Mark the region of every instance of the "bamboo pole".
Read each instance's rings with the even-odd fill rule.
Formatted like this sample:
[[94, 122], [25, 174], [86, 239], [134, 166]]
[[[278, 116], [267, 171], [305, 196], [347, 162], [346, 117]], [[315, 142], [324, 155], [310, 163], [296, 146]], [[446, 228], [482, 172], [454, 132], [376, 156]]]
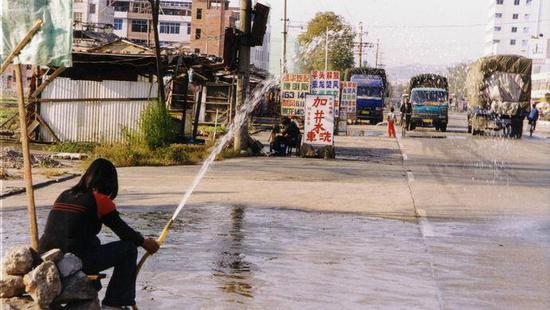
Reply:
[[2, 64], [1, 68], [0, 69], [0, 74], [4, 72], [8, 66], [12, 61], [30, 41], [36, 32], [42, 27], [43, 23], [42, 19], [38, 19], [33, 26], [29, 31], [25, 37], [20, 41], [14, 49], [6, 58]]
[[26, 111], [24, 99], [23, 81], [22, 79], [21, 64], [17, 64], [15, 67], [17, 90], [17, 98], [19, 114], [21, 140], [24, 163], [24, 175], [27, 198], [27, 204], [30, 227], [31, 243], [33, 249], [38, 250], [38, 230], [37, 225], [35, 203], [33, 187], [29, 145], [26, 121]]

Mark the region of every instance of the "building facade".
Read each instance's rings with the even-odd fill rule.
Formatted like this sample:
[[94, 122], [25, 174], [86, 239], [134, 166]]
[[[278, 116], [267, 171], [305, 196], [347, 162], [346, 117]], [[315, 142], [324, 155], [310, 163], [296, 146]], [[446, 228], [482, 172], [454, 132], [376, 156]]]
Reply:
[[[113, 10], [113, 23], [114, 33], [119, 37], [129, 39], [137, 43], [149, 46], [154, 45], [154, 37], [152, 25], [151, 4], [146, 0], [108, 0]], [[181, 48], [189, 48], [191, 29], [191, 0], [170, 0], [170, 1], [160, 1], [159, 20], [159, 25], [158, 25], [160, 45], [164, 47], [171, 46]]]
[[74, 0], [73, 7], [73, 18], [76, 27], [82, 24], [113, 24], [113, 15], [114, 11], [113, 7], [108, 4], [110, 4], [109, 0]]
[[191, 51], [198, 54], [203, 54], [214, 55], [219, 57], [223, 57], [224, 38], [225, 28], [235, 26], [238, 16], [238, 8], [234, 8], [230, 7], [230, 1], [222, 0], [193, 0], [192, 9], [191, 42]]
[[[550, 0], [490, 0], [489, 21], [486, 31], [486, 36], [485, 55], [512, 54], [543, 59], [550, 59], [546, 48], [550, 38]], [[545, 69], [538, 66], [535, 63], [533, 71]], [[546, 62], [539, 59], [539, 63]]]

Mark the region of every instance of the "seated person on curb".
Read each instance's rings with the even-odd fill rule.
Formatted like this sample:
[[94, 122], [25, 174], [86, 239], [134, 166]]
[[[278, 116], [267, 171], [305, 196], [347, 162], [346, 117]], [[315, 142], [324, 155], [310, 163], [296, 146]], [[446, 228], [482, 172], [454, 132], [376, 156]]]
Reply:
[[[141, 245], [149, 254], [154, 254], [160, 247], [154, 239], [146, 239], [123, 221], [118, 212], [113, 201], [117, 195], [118, 189], [117, 170], [110, 161], [103, 159], [96, 159], [90, 166], [77, 184], [71, 188], [61, 193], [55, 202], [49, 214], [44, 232], [39, 242], [39, 251], [42, 253], [55, 248], [59, 248], [65, 253], [73, 253], [81, 259], [83, 264], [83, 271], [88, 274], [96, 274], [109, 268], [115, 267], [102, 303], [105, 309], [120, 309], [127, 306], [135, 307], [135, 294], [137, 247]], [[104, 224], [113, 230], [121, 240], [101, 245], [97, 235]]]

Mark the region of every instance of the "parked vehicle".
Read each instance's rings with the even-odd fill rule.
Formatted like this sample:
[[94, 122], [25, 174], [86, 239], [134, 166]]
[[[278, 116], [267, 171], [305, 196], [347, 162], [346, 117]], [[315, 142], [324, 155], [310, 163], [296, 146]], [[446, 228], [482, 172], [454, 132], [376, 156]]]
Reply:
[[532, 60], [521, 56], [511, 55], [499, 55], [480, 58], [474, 64], [470, 65], [466, 81], [466, 85], [468, 101], [468, 132], [474, 135], [482, 134], [488, 131], [498, 131], [502, 130], [504, 135], [517, 138], [522, 136], [523, 121], [528, 111], [531, 98], [531, 76]]
[[448, 91], [448, 82], [446, 77], [434, 74], [421, 74], [411, 78], [409, 85], [409, 94], [413, 110], [411, 120], [411, 130], [414, 130], [416, 126], [423, 127], [432, 127], [443, 132], [447, 131], [448, 117], [449, 98]]
[[357, 120], [367, 120], [372, 124], [376, 124], [383, 121], [383, 112], [386, 104], [386, 100], [389, 96], [389, 89], [384, 69], [376, 68], [360, 67], [362, 68], [353, 68], [346, 70], [345, 75], [346, 80], [355, 82], [358, 86], [357, 90], [356, 117]]

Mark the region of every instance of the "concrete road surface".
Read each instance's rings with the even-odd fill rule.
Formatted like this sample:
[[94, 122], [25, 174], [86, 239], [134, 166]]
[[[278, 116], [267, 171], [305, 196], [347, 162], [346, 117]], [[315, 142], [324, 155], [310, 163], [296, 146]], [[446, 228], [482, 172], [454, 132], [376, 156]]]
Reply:
[[[138, 303], [143, 309], [196, 308], [263, 309], [267, 308], [328, 309], [384, 308], [419, 309], [550, 309], [550, 127], [539, 126], [535, 137], [515, 140], [467, 135], [464, 114], [452, 114], [448, 132], [440, 133], [428, 128], [420, 128], [398, 139], [386, 139], [383, 126], [355, 126], [351, 129], [362, 136], [336, 137], [337, 161], [294, 158], [241, 158], [217, 162], [200, 185], [161, 251], [148, 262], [138, 280]], [[120, 168], [121, 191], [116, 201], [130, 223], [146, 234], [156, 235], [170, 216], [199, 167]], [[25, 196], [4, 198], [2, 212], [3, 247], [26, 241]], [[60, 191], [72, 185], [73, 181], [38, 190], [39, 224], [43, 229], [48, 208]], [[114, 237], [106, 230], [106, 242]]]

